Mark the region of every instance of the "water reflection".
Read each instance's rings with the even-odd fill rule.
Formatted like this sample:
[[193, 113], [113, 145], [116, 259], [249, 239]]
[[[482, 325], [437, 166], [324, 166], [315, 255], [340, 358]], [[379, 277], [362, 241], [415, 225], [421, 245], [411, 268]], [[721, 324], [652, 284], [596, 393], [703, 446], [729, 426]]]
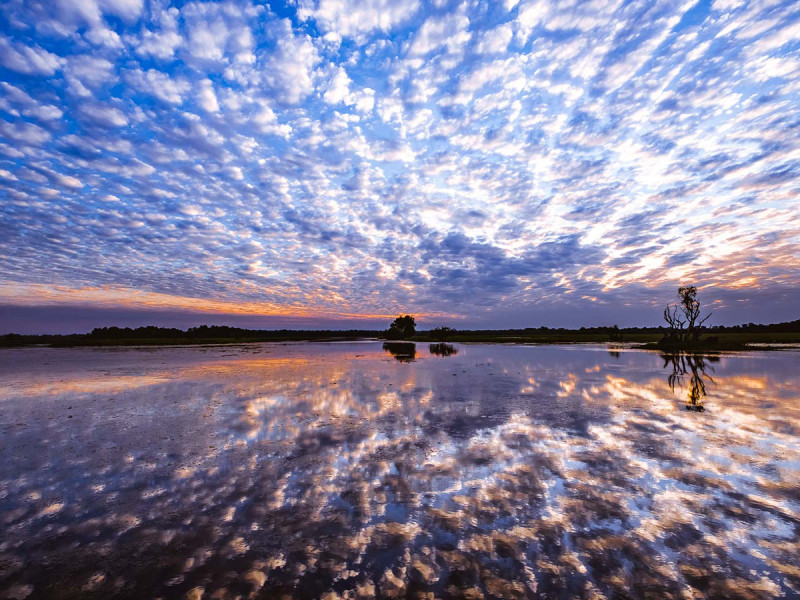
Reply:
[[705, 377], [713, 383], [713, 379], [707, 374], [707, 362], [719, 362], [719, 357], [711, 355], [707, 356], [696, 354], [672, 353], [664, 353], [660, 355], [664, 362], [664, 367], [671, 367], [673, 372], [668, 375], [668, 384], [674, 393], [676, 386], [683, 388], [684, 378], [689, 373], [688, 390], [688, 402], [685, 409], [701, 413], [705, 410], [703, 399], [706, 395]]
[[416, 345], [411, 342], [383, 342], [383, 349], [388, 352], [397, 360], [401, 362], [412, 362], [416, 357]]
[[453, 345], [445, 343], [437, 343], [435, 344], [429, 344], [429, 352], [437, 356], [446, 357], [457, 355], [458, 351]]
[[[421, 359], [397, 369], [379, 344], [260, 345], [259, 353], [229, 348], [200, 353], [178, 349], [110, 354], [81, 350], [1, 354], [0, 367], [0, 596], [38, 598], [630, 598], [797, 598], [800, 580], [796, 565], [796, 543], [800, 532], [798, 354], [770, 353], [724, 358], [717, 364], [710, 410], [703, 419], [690, 419], [676, 407], [657, 354], [623, 351], [611, 358], [603, 348], [464, 346], [447, 360]], [[122, 374], [129, 388], [95, 385], [77, 391], [75, 381], [115, 381]]]

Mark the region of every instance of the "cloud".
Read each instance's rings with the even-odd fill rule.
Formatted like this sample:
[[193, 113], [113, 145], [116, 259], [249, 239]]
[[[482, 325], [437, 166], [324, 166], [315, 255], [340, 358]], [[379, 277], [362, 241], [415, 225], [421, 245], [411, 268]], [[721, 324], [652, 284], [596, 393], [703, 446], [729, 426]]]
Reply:
[[119, 17], [129, 22], [135, 22], [143, 10], [144, 4], [144, 0], [100, 0], [100, 5], [103, 7], [104, 11]]
[[8, 0], [6, 11], [15, 26], [20, 28], [31, 27], [46, 35], [55, 35], [61, 37], [69, 37], [82, 28], [87, 28], [86, 35], [92, 42], [116, 46], [118, 38], [113, 30], [108, 27], [106, 17], [120, 19], [128, 25], [134, 25], [142, 15], [144, 8], [144, 0]]
[[[152, 69], [148, 69], [147, 71], [137, 70], [126, 73], [125, 77], [127, 81], [133, 88], [148, 94], [164, 102], [171, 104], [178, 105], [182, 104], [186, 95], [189, 91], [191, 87], [188, 81], [178, 78], [172, 78], [168, 74]], [[213, 96], [213, 89], [211, 93]]]
[[228, 41], [229, 31], [225, 23], [222, 19], [218, 18], [213, 20], [197, 19], [189, 29], [189, 33], [187, 45], [187, 50], [193, 57], [205, 60], [214, 61], [222, 61], [225, 56], [225, 49]]
[[513, 30], [511, 24], [506, 23], [498, 26], [482, 34], [476, 47], [476, 52], [483, 54], [500, 54], [505, 52], [511, 42], [513, 34]]
[[[249, 23], [262, 11], [263, 7], [242, 7], [236, 9], [228, 5], [212, 3], [190, 3], [179, 12], [185, 25], [186, 50], [187, 58], [201, 68], [216, 67], [227, 64], [250, 64], [256, 59], [252, 53], [254, 42], [251, 26], [259, 26], [258, 22]], [[174, 27], [174, 23], [168, 20], [164, 23], [167, 29]]]
[[13, 123], [5, 121], [0, 121], [0, 132], [5, 139], [20, 143], [34, 145], [41, 145], [51, 139], [51, 134], [43, 128], [32, 123], [19, 122]]
[[204, 79], [199, 82], [198, 87], [198, 104], [207, 112], [214, 113], [219, 111], [219, 106], [212, 82], [208, 79]]
[[4, 93], [4, 98], [0, 100], [0, 106], [7, 112], [14, 114], [17, 112], [12, 108], [12, 105], [18, 107], [22, 115], [36, 119], [40, 121], [52, 121], [60, 119], [63, 115], [63, 111], [56, 106], [51, 104], [43, 104], [39, 102], [19, 88], [4, 82], [0, 82], [0, 86]]
[[334, 67], [328, 82], [327, 88], [323, 95], [323, 99], [328, 103], [334, 105], [342, 103], [355, 107], [358, 112], [368, 112], [373, 110], [375, 93], [371, 88], [366, 88], [361, 90], [351, 91], [350, 86], [352, 82], [345, 71], [342, 67]]
[[66, 60], [65, 77], [70, 91], [77, 96], [92, 97], [96, 89], [115, 78], [114, 69], [115, 65], [107, 59], [90, 55], [76, 55]]
[[136, 54], [145, 57], [151, 56], [161, 60], [168, 60], [173, 58], [177, 49], [184, 44], [184, 39], [178, 31], [178, 9], [174, 7], [164, 11], [154, 20], [153, 29], [144, 28], [138, 38], [133, 38]]
[[264, 69], [261, 74], [263, 82], [269, 91], [280, 102], [287, 104], [297, 104], [311, 93], [314, 89], [313, 70], [320, 60], [318, 53], [308, 35], [294, 35], [289, 21], [283, 20], [276, 24], [273, 31], [276, 38], [274, 47], [264, 55]]
[[118, 108], [101, 103], [88, 103], [81, 106], [80, 111], [81, 118], [90, 126], [97, 125], [105, 127], [122, 127], [128, 124], [129, 120], [123, 111]]
[[471, 37], [468, 31], [469, 19], [466, 15], [457, 14], [440, 17], [431, 17], [426, 20], [413, 39], [408, 52], [410, 56], [424, 56], [442, 46], [446, 46], [451, 52], [464, 45]]
[[5, 67], [19, 73], [33, 75], [53, 75], [62, 63], [61, 59], [56, 55], [36, 46], [32, 47], [11, 41], [6, 37], [0, 35], [0, 62]]
[[799, 118], [798, 49], [790, 43], [797, 21], [790, 4], [693, 5], [682, 2], [509, 2], [504, 5], [320, 2], [266, 6], [251, 2], [182, 4], [89, 2], [59, 3], [10, 0], [0, 9], [6, 26], [0, 39], [0, 254], [4, 259], [3, 291], [36, 289], [46, 304], [48, 286], [74, 302], [101, 303], [103, 285], [116, 289], [112, 302], [141, 293], [164, 306], [216, 302], [228, 312], [239, 306], [282, 314], [386, 315], [396, 311], [461, 316], [488, 325], [520, 319], [566, 325], [606, 318], [628, 301], [622, 317], [659, 322], [653, 299], [689, 281], [726, 306], [714, 312], [721, 321], [740, 317], [748, 294], [761, 300], [750, 321], [795, 311], [800, 281], [797, 192], [800, 146], [792, 133]]
[[298, 15], [301, 20], [313, 19], [323, 31], [331, 32], [344, 37], [353, 37], [379, 30], [385, 33], [406, 22], [419, 11], [420, 5], [417, 0], [410, 0], [406, 2], [395, 2], [391, 0], [301, 0], [298, 7]]

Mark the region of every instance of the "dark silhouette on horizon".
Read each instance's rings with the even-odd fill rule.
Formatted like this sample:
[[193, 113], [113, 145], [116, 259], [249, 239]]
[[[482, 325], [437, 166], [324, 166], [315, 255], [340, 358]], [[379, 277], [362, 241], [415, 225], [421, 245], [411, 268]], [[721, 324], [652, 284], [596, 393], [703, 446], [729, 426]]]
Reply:
[[[646, 343], [645, 348], [667, 352], [682, 351], [697, 351], [702, 352], [745, 349], [747, 343], [800, 343], [800, 319], [792, 321], [768, 324], [751, 323], [726, 326], [720, 325], [702, 326], [702, 337], [695, 343], [672, 348], [665, 340], [670, 340], [670, 332], [665, 326], [617, 327], [602, 326], [573, 328], [533, 327], [510, 329], [457, 330], [443, 327], [414, 334], [439, 341], [442, 333], [448, 338], [461, 342], [520, 342], [551, 343], [621, 341]], [[387, 339], [387, 330], [370, 329], [356, 330], [301, 330], [297, 329], [263, 330], [216, 325], [210, 326], [203, 325], [185, 330], [170, 327], [148, 326], [134, 328], [124, 327], [98, 327], [88, 333], [62, 334], [23, 334], [9, 333], [0, 335], [0, 348], [11, 348], [42, 345], [54, 347], [148, 345], [217, 344], [265, 342], [350, 340], [369, 338]]]
[[669, 327], [668, 331], [659, 344], [663, 349], [678, 349], [691, 344], [696, 345], [699, 341], [700, 335], [703, 330], [703, 325], [710, 317], [712, 313], [701, 318], [700, 302], [697, 298], [697, 289], [694, 285], [682, 286], [678, 289], [679, 302], [667, 305], [664, 310], [663, 317]]
[[416, 331], [416, 323], [414, 317], [406, 314], [405, 316], [397, 317], [390, 325], [386, 333], [386, 338], [392, 340], [408, 339], [414, 335]]
[[440, 342], [445, 342], [449, 340], [452, 335], [456, 333], [456, 329], [446, 326], [442, 326], [434, 328], [430, 332], [430, 336]]

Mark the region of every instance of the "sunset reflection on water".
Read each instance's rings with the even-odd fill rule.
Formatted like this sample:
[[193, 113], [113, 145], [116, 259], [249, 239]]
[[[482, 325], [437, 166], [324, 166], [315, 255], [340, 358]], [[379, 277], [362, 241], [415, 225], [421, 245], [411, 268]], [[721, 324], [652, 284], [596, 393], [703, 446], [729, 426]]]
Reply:
[[332, 598], [771, 598], [800, 596], [797, 544], [800, 537], [800, 377], [797, 352], [763, 352], [721, 357], [705, 387], [704, 411], [685, 411], [692, 373], [676, 386], [659, 354], [628, 350], [610, 353], [604, 347], [455, 345], [452, 352], [418, 343], [413, 354], [369, 343], [270, 344], [212, 348], [0, 351], [0, 597], [57, 598]]

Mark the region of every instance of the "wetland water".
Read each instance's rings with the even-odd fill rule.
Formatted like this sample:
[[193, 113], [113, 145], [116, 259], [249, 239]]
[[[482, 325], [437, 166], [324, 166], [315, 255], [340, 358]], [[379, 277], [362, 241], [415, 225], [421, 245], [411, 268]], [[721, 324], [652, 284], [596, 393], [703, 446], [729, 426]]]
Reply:
[[564, 598], [800, 598], [800, 352], [747, 352], [685, 366], [649, 352], [590, 346], [465, 345], [385, 349], [377, 342], [270, 344], [205, 348], [0, 350], [0, 598]]

